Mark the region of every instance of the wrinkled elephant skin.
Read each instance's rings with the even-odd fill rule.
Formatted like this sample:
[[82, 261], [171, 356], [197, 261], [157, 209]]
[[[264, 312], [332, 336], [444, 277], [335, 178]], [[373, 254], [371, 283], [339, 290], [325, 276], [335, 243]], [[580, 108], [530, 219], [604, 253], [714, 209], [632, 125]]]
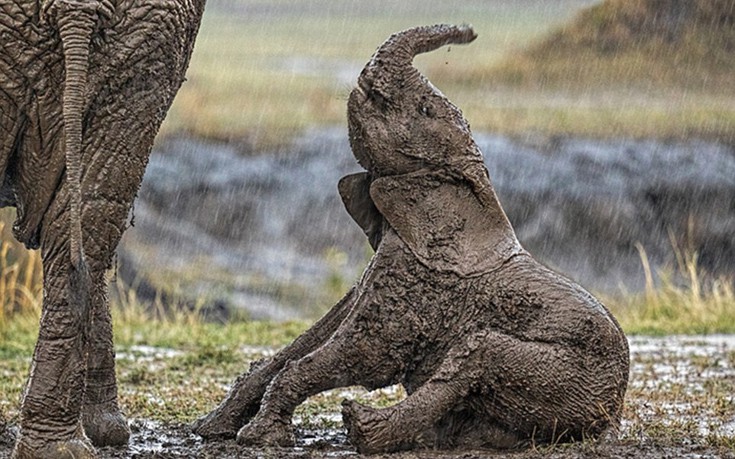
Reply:
[[93, 445], [125, 444], [130, 433], [117, 401], [111, 319], [107, 299], [106, 270], [110, 268], [146, 165], [155, 135], [184, 77], [203, 12], [205, 0], [3, 0], [0, 18], [0, 155], [0, 205], [17, 207], [14, 235], [28, 247], [41, 249], [43, 268], [43, 308], [38, 340], [21, 408], [20, 430], [14, 454], [18, 458], [83, 458], [96, 456]]
[[294, 408], [309, 396], [333, 388], [358, 385], [371, 389], [401, 383], [409, 394], [403, 402], [380, 410], [348, 401], [343, 404], [343, 418], [351, 441], [361, 453], [378, 453], [417, 448], [509, 448], [594, 437], [617, 429], [627, 384], [629, 359], [626, 339], [615, 319], [597, 300], [575, 283], [537, 263], [519, 244], [493, 190], [480, 152], [461, 113], [411, 65], [414, 55], [451, 43], [468, 43], [476, 37], [470, 28], [441, 25], [411, 29], [388, 38], [366, 66], [348, 100], [349, 137], [354, 156], [367, 172], [343, 177], [338, 187], [349, 214], [365, 232], [376, 252], [358, 283], [326, 316], [273, 358], [254, 364], [248, 373], [238, 378], [220, 407], [194, 424], [194, 431], [205, 437], [237, 436], [238, 442], [250, 445], [290, 445], [293, 441], [291, 420]]

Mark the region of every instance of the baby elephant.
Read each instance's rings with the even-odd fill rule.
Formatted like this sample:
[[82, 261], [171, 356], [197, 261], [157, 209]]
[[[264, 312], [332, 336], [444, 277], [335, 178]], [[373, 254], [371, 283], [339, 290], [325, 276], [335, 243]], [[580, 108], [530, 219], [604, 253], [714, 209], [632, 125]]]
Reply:
[[345, 401], [342, 415], [351, 441], [362, 454], [418, 448], [515, 448], [535, 444], [596, 437], [608, 429], [617, 429], [627, 384], [629, 365], [627, 341], [615, 319], [598, 301], [577, 284], [539, 264], [520, 246], [491, 186], [484, 163], [461, 112], [412, 66], [413, 56], [452, 43], [468, 43], [476, 37], [471, 28], [439, 25], [412, 29], [393, 35], [381, 46], [364, 69], [348, 101], [349, 138], [355, 158], [368, 171], [344, 177], [338, 187], [348, 212], [365, 232], [376, 252], [358, 283], [324, 318], [273, 358], [259, 362], [236, 381], [223, 404], [195, 424], [194, 431], [205, 437], [237, 436], [239, 443], [250, 445], [293, 445], [291, 420], [294, 409], [309, 396], [333, 388], [358, 385], [373, 389], [401, 383], [409, 396], [393, 407], [377, 409]]

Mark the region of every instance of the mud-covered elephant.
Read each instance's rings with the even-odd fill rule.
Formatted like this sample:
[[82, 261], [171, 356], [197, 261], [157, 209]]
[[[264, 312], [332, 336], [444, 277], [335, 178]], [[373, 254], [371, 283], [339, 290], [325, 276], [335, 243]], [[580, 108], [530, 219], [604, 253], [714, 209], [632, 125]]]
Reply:
[[29, 248], [40, 248], [43, 266], [43, 304], [39, 336], [22, 402], [19, 434], [13, 456], [20, 458], [84, 458], [96, 455], [90, 441], [96, 445], [125, 444], [130, 432], [118, 406], [111, 321], [107, 298], [106, 270], [112, 266], [114, 252], [127, 223], [130, 209], [143, 175], [155, 135], [184, 77], [206, 0], [0, 0], [0, 11], [0, 205], [17, 207], [14, 235]]
[[311, 395], [337, 387], [360, 385], [370, 389], [401, 383], [409, 396], [393, 407], [376, 409], [345, 401], [342, 414], [351, 441], [360, 452], [371, 453], [416, 448], [513, 447], [594, 437], [617, 426], [627, 385], [629, 362], [627, 340], [612, 315], [592, 296], [575, 283], [539, 264], [520, 246], [492, 188], [482, 156], [461, 113], [411, 65], [414, 56], [449, 43], [466, 43], [476, 38], [471, 28], [440, 25], [411, 29], [388, 38], [362, 72], [348, 102], [349, 137], [353, 154], [367, 172], [344, 177], [338, 187], [348, 212], [364, 230], [376, 252], [356, 286], [314, 326], [272, 358], [255, 363], [248, 373], [238, 378], [220, 407], [194, 424], [194, 431], [206, 437], [231, 436], [248, 445], [290, 445], [293, 441], [291, 418], [295, 407]]

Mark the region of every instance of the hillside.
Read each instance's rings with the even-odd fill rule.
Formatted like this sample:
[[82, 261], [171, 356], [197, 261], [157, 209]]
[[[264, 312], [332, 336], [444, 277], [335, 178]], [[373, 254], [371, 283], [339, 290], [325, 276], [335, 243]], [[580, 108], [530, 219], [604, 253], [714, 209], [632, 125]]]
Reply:
[[735, 0], [607, 0], [602, 3], [583, 10], [568, 24], [557, 29], [523, 51], [510, 56], [491, 72], [493, 77], [508, 85], [567, 87], [578, 85], [632, 85], [642, 87], [675, 87], [709, 91], [734, 91], [735, 84]]

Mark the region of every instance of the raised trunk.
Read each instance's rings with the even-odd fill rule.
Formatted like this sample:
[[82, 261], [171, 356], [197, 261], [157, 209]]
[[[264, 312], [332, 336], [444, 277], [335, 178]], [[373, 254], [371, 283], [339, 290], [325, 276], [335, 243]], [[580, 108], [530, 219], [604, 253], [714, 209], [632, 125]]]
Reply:
[[438, 25], [418, 27], [406, 30], [392, 35], [379, 47], [372, 58], [371, 63], [387, 59], [397, 65], [410, 66], [414, 57], [418, 54], [429, 52], [448, 44], [464, 44], [475, 40], [476, 34], [468, 25], [458, 26], [443, 24]]
[[386, 98], [395, 91], [409, 91], [422, 81], [420, 74], [412, 65], [413, 58], [418, 54], [429, 52], [448, 44], [464, 44], [473, 41], [477, 36], [471, 27], [466, 25], [460, 26], [438, 24], [438, 25], [418, 27], [406, 30], [392, 35], [379, 47], [361, 74], [360, 79], [368, 79], [368, 85], [382, 93]]

